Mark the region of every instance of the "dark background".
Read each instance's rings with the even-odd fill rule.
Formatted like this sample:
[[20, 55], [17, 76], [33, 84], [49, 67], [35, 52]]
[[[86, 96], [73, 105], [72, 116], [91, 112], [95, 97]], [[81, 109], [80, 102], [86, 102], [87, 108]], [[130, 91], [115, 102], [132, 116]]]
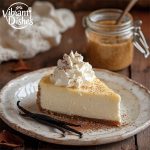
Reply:
[[[90, 10], [104, 8], [119, 8], [123, 9], [127, 4], [130, 0], [48, 0], [48, 1], [53, 3], [56, 8], [57, 8], [65, 7], [73, 10]], [[133, 8], [137, 9], [148, 10], [150, 9], [150, 0], [138, 0], [138, 1], [135, 7]], [[0, 8], [6, 9], [13, 3], [18, 2], [15, 0], [0, 0]], [[30, 6], [32, 5], [35, 0], [19, 0], [19, 2], [23, 2]], [[40, 0], [43, 1], [45, 0]]]

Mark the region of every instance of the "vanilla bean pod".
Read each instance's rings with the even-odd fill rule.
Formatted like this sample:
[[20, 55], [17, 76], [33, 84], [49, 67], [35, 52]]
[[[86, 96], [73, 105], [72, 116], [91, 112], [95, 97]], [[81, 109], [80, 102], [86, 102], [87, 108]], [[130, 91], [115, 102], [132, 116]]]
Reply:
[[20, 114], [22, 113], [19, 114], [25, 117], [29, 117], [43, 124], [48, 125], [52, 127], [56, 128], [62, 132], [64, 137], [65, 130], [72, 132], [73, 132], [79, 135], [80, 139], [82, 137], [82, 133], [68, 126], [80, 127], [79, 126], [81, 125], [78, 125], [70, 123], [56, 119], [53, 118], [46, 115], [41, 114], [33, 113], [25, 109], [21, 106], [19, 105], [20, 101], [17, 101], [17, 105], [19, 109], [23, 112], [24, 112], [24, 114]]

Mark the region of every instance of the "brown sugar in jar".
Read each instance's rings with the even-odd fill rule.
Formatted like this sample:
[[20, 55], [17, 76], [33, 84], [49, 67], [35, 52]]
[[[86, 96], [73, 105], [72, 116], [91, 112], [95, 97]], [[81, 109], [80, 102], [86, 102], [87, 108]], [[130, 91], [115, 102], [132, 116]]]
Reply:
[[128, 66], [132, 63], [133, 57], [134, 48], [133, 43], [133, 27], [132, 29], [133, 24], [133, 20], [131, 14], [127, 14], [124, 18], [123, 22], [121, 24], [117, 25], [115, 23], [117, 19], [121, 13], [121, 10], [113, 9], [104, 9], [93, 12], [89, 15], [85, 20], [86, 27], [85, 32], [87, 39], [87, 44], [86, 48], [88, 59], [89, 62], [95, 67], [103, 68], [116, 71], [116, 70], [120, 70], [127, 67]]

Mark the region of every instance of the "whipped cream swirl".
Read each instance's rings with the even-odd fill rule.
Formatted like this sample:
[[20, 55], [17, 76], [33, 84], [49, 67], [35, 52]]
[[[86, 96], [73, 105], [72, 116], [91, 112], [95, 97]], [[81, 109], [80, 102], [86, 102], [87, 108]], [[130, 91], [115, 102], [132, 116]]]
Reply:
[[83, 56], [77, 53], [78, 52], [73, 53], [72, 50], [69, 55], [65, 54], [64, 53], [63, 59], [59, 59], [57, 63], [57, 66], [54, 71], [53, 74], [51, 74], [50, 78], [53, 83], [58, 86], [74, 87], [78, 88], [82, 86], [88, 82], [91, 82], [96, 78], [95, 73], [92, 68], [92, 67], [88, 62], [84, 62], [83, 60]]

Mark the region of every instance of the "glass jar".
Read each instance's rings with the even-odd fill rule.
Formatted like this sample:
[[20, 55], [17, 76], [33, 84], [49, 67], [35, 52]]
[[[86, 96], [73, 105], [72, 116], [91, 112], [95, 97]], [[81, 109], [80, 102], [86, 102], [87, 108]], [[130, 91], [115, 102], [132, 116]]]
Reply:
[[[140, 21], [136, 22], [133, 22], [133, 18], [132, 17], [129, 13], [124, 17], [122, 22], [119, 24], [115, 24], [117, 19], [118, 19], [122, 12], [121, 10], [117, 9], [102, 9], [93, 12], [83, 19], [84, 22], [85, 32], [87, 39], [87, 44], [86, 48], [88, 60], [92, 65], [94, 67], [104, 68], [107, 69], [115, 71], [118, 70], [125, 68], [131, 64], [133, 60], [134, 46], [135, 45], [141, 52], [145, 53], [146, 58], [148, 54], [149, 56], [148, 46], [144, 44], [144, 49], [143, 46], [139, 47], [140, 43], [137, 42], [141, 37], [143, 41], [144, 35], [142, 38], [139, 32], [140, 31], [141, 33], [140, 26]], [[147, 46], [147, 50], [145, 47]], [[133, 41], [136, 40], [136, 42]], [[145, 38], [144, 41], [145, 42]]]

